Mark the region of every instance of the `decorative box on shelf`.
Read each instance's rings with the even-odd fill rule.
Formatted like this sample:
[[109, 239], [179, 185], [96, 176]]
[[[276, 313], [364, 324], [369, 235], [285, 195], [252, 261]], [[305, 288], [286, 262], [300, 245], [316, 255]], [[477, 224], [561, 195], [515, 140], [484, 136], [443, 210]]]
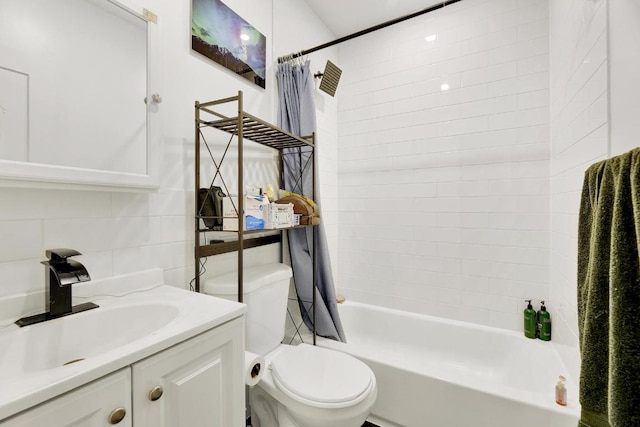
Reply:
[[275, 229], [291, 227], [295, 225], [294, 211], [294, 207], [292, 203], [284, 204], [270, 203], [265, 205], [264, 215], [265, 229]]

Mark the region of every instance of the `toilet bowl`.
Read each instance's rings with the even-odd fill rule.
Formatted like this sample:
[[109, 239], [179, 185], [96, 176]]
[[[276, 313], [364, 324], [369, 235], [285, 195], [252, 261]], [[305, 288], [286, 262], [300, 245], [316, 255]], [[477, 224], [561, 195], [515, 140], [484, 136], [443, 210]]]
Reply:
[[264, 357], [268, 367], [261, 380], [250, 392], [250, 401], [253, 427], [360, 427], [368, 416], [377, 396], [377, 388], [374, 374], [364, 363], [347, 354], [332, 350], [304, 344], [296, 346], [283, 345]]
[[[244, 301], [248, 307], [245, 322], [245, 342], [247, 351], [264, 356], [267, 366], [259, 383], [248, 391], [253, 427], [360, 427], [366, 419], [377, 397], [376, 377], [367, 365], [350, 355], [338, 351], [305, 344], [294, 346], [281, 344], [285, 330], [286, 308], [290, 279], [292, 275], [291, 268], [283, 264], [269, 264], [243, 269]], [[206, 280], [203, 289], [205, 293], [219, 297], [236, 300], [237, 296], [237, 276], [235, 272]]]

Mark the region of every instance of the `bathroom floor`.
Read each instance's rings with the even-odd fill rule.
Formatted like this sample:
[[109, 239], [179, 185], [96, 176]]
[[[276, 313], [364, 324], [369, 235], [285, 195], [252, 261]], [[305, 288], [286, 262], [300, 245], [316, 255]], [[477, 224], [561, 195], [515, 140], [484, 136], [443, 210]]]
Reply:
[[[365, 423], [361, 426], [364, 427], [380, 427], [376, 425], [367, 421], [365, 421]], [[250, 417], [247, 421], [247, 427], [251, 427], [250, 421]]]

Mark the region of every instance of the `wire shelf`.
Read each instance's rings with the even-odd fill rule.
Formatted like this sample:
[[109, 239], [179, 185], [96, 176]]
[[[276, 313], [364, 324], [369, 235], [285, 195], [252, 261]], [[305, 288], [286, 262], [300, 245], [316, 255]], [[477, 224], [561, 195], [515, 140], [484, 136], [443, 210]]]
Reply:
[[[245, 112], [242, 116], [242, 133], [243, 137], [263, 145], [280, 150], [288, 148], [307, 147], [313, 147], [312, 136], [304, 137], [299, 137], [278, 128], [254, 116]], [[239, 122], [238, 117], [234, 117], [210, 121], [200, 120], [200, 124], [203, 126], [216, 128], [230, 134], [238, 134], [238, 126]]]

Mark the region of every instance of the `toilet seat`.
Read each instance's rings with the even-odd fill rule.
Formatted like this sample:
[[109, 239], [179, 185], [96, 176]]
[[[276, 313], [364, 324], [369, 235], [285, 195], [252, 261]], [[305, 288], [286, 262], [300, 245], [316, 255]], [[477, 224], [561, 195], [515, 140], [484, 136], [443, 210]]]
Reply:
[[333, 350], [304, 344], [292, 346], [281, 352], [271, 361], [271, 371], [274, 382], [281, 391], [294, 400], [312, 406], [320, 408], [339, 408], [354, 405], [366, 398], [371, 390], [375, 385], [375, 378], [369, 367], [359, 360], [347, 354]]

